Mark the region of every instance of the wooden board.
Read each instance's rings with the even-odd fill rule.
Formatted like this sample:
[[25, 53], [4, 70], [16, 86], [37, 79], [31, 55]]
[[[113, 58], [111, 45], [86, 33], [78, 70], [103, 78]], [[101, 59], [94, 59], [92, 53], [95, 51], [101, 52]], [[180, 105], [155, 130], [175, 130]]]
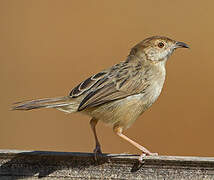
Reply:
[[99, 157], [99, 162], [95, 161], [92, 153], [64, 152], [31, 151], [5, 150], [0, 150], [0, 180], [13, 179], [35, 179], [39, 178], [50, 179], [107, 179], [144, 179], [148, 180], [153, 179], [164, 180], [168, 179], [173, 180], [180, 179], [187, 180], [214, 180], [214, 157], [189, 157], [167, 156], [154, 156], [152, 157], [148, 156], [143, 159], [143, 164], [139, 163], [137, 155], [123, 154], [105, 154]]

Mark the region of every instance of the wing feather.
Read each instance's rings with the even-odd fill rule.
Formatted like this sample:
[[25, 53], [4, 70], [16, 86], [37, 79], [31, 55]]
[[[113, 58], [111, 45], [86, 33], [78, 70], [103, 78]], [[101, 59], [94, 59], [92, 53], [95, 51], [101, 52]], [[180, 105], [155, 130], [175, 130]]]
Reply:
[[94, 75], [89, 78], [81, 83], [71, 91], [70, 95], [74, 98], [84, 94], [84, 97], [81, 102], [78, 109], [80, 111], [86, 109], [84, 108], [93, 107], [105, 103], [123, 98], [135, 94], [137, 94], [144, 91], [145, 87], [148, 86], [143, 78], [142, 78], [144, 71], [140, 62], [136, 63], [131, 63], [123, 62], [116, 65], [109, 69]]

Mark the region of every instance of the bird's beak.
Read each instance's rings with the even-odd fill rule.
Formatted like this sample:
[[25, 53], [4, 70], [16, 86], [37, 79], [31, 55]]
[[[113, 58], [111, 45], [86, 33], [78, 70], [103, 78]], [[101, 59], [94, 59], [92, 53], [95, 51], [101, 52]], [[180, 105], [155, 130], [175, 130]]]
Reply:
[[175, 47], [176, 48], [190, 48], [186, 43], [182, 42], [176, 42]]

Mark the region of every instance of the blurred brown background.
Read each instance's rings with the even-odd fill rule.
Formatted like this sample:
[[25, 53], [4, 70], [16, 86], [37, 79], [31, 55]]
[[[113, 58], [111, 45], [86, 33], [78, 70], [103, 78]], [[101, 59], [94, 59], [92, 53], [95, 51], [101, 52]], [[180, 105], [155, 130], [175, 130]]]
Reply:
[[[214, 98], [214, 57], [213, 53], [214, 39], [214, 20], [213, 1], [173, 1], [169, 0], [161, 1], [150, 0], [152, 1], [136, 0], [131, 1], [121, 0], [111, 0], [105, 1], [93, 0], [89, 1], [49, 0], [0, 0], [0, 80], [1, 84], [0, 103], [0, 149], [18, 149], [91, 152], [94, 147], [94, 141], [89, 124], [89, 118], [80, 114], [69, 115], [53, 109], [39, 110], [25, 112], [9, 111], [12, 102], [28, 99], [61, 96], [67, 95], [73, 87], [89, 76], [125, 59], [132, 46], [147, 37], [154, 35], [165, 35], [177, 40], [185, 42], [191, 46], [190, 50], [184, 49], [176, 51], [167, 63], [167, 79], [162, 94], [156, 103], [145, 113], [124, 133], [152, 151], [164, 155], [214, 156], [213, 130], [214, 124], [213, 106]], [[110, 153], [140, 153], [136, 149], [126, 142], [113, 134], [112, 129], [100, 123], [97, 130], [102, 146], [103, 152]]]

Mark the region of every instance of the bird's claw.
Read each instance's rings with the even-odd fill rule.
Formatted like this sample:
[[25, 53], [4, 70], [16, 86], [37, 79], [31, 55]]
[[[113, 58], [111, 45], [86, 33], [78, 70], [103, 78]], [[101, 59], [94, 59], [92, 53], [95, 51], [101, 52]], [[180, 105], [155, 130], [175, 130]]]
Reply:
[[158, 156], [158, 153], [151, 153], [148, 155], [153, 156]]
[[97, 145], [94, 150], [93, 153], [94, 151], [94, 157], [95, 161], [98, 161], [98, 156], [102, 155], [101, 147]]
[[154, 153], [148, 152], [150, 153], [144, 153], [144, 152], [140, 155], [139, 160], [139, 162], [143, 164], [144, 163], [143, 158], [146, 156], [158, 156], [158, 153]]
[[139, 156], [139, 161], [142, 165], [144, 163], [143, 159], [146, 155], [147, 154], [143, 153]]

